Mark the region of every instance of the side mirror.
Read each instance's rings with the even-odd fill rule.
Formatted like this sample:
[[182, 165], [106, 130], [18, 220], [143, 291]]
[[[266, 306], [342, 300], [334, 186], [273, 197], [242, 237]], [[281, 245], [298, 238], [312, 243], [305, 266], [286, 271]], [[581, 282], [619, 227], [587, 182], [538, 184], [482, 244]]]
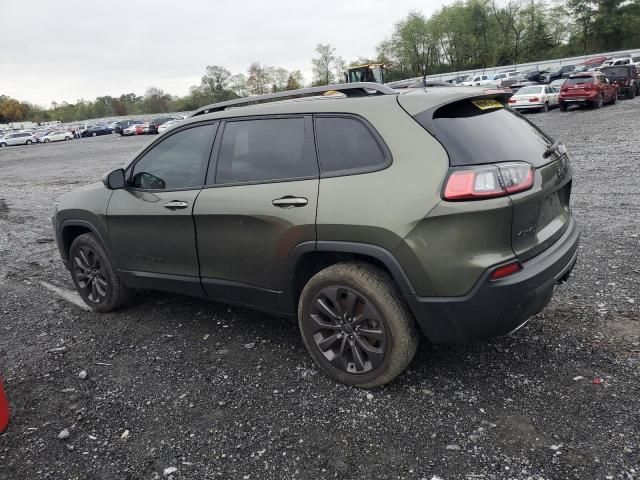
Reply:
[[103, 177], [102, 181], [106, 188], [114, 190], [117, 189], [121, 189], [126, 186], [124, 170], [122, 169], [117, 169], [110, 172]]

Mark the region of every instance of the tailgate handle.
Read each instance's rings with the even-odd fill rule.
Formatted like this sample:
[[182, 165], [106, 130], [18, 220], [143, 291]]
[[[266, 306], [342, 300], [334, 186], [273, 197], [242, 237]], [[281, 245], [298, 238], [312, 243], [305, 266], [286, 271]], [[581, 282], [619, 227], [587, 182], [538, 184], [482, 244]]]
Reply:
[[169, 202], [164, 205], [165, 208], [170, 209], [183, 209], [188, 207], [188, 202], [184, 201], [179, 201], [175, 200]]
[[272, 205], [282, 208], [302, 207], [308, 204], [307, 198], [301, 197], [286, 196], [281, 198], [272, 200]]

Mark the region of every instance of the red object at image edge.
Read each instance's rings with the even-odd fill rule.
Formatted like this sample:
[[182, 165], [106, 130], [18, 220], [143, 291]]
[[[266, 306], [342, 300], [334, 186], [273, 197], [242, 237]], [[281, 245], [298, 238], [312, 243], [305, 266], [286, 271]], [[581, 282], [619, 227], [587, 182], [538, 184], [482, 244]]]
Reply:
[[3, 383], [2, 379], [0, 377], [0, 433], [4, 432], [9, 422], [9, 406], [7, 398], [4, 390]]

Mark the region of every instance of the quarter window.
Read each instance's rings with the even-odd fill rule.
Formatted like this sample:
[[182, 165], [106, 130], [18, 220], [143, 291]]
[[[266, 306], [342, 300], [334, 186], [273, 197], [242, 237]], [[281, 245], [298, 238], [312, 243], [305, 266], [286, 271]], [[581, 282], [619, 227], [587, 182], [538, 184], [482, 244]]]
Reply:
[[315, 121], [317, 146], [321, 169], [323, 176], [345, 175], [378, 170], [385, 168], [389, 164], [390, 159], [380, 142], [373, 134], [371, 130], [359, 119], [347, 117], [317, 117]]
[[[231, 121], [226, 123], [221, 141], [215, 177], [215, 183], [220, 184], [275, 181], [279, 180], [314, 177], [318, 175], [317, 162], [314, 155], [312, 142], [307, 140], [310, 134], [305, 127], [305, 117], [296, 118], [274, 118]], [[206, 183], [214, 183], [212, 177]]]
[[179, 131], [169, 136], [156, 145], [149, 151], [134, 165], [130, 182], [131, 186], [138, 188], [159, 190], [193, 188], [202, 186], [204, 164], [208, 160], [212, 140], [218, 124], [208, 124]]

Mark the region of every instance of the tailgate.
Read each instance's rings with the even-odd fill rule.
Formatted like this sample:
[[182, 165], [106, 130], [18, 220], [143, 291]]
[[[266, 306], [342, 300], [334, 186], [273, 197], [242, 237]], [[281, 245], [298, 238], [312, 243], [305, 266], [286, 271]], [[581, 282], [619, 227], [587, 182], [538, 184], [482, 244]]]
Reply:
[[553, 155], [553, 161], [536, 169], [536, 176], [534, 186], [531, 190], [511, 196], [513, 204], [512, 239], [512, 247], [515, 253], [521, 261], [525, 261], [541, 252], [550, 246], [563, 234], [567, 227], [570, 219], [570, 209], [569, 204], [572, 179], [572, 171], [566, 153]]
[[[511, 248], [520, 260], [524, 261], [538, 254], [553, 244], [564, 232], [569, 225], [570, 217], [569, 200], [571, 188], [572, 170], [564, 146], [549, 137], [524, 117], [503, 106], [499, 101], [490, 101], [488, 96], [481, 102], [474, 99], [463, 99], [421, 112], [414, 117], [424, 128], [431, 132], [447, 151], [452, 172], [460, 170], [490, 171], [493, 165], [500, 167], [511, 162], [532, 167], [534, 172], [533, 186], [527, 190], [508, 195], [512, 203]], [[490, 190], [495, 187], [495, 183], [480, 183], [478, 187], [479, 191], [483, 188]], [[492, 178], [487, 174], [481, 178]], [[460, 188], [464, 189], [465, 182]]]

